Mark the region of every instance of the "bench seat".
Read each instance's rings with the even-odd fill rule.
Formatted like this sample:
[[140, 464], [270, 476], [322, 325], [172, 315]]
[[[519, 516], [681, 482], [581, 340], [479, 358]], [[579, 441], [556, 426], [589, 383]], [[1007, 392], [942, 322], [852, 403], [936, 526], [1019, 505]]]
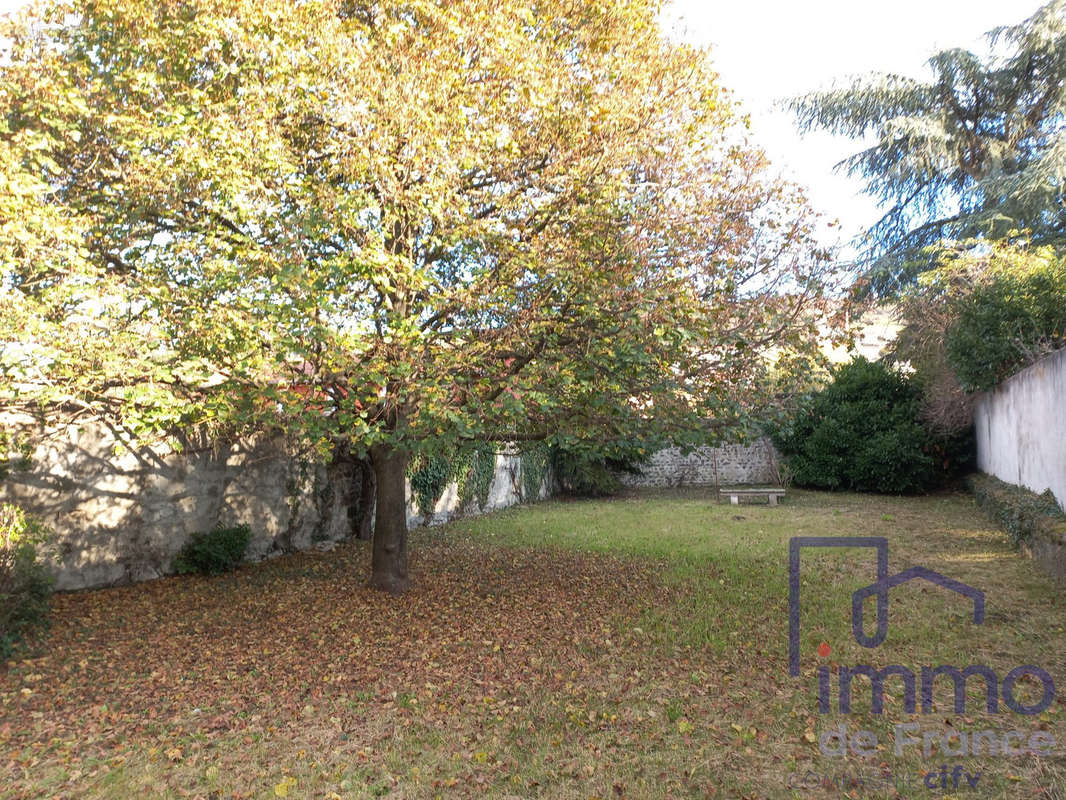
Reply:
[[738, 505], [741, 497], [766, 497], [768, 501], [769, 505], [776, 506], [778, 499], [786, 496], [786, 489], [777, 487], [771, 487], [767, 488], [754, 488], [720, 489], [722, 495], [729, 496], [731, 505]]

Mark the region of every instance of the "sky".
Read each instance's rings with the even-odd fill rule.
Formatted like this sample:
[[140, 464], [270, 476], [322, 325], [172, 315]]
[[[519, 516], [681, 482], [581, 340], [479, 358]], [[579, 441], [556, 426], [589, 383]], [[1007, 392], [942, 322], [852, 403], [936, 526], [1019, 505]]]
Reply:
[[981, 52], [984, 32], [1000, 26], [1017, 24], [1035, 12], [1047, 0], [894, 0], [887, 2], [856, 0], [669, 0], [663, 21], [684, 41], [709, 47], [723, 85], [731, 89], [751, 117], [753, 137], [777, 166], [807, 189], [812, 206], [841, 223], [840, 235], [846, 240], [861, 233], [881, 216], [876, 202], [862, 193], [862, 181], [834, 173], [833, 165], [862, 148], [860, 142], [819, 132], [800, 136], [789, 113], [775, 106], [783, 99], [831, 86], [834, 80], [873, 71], [927, 77], [925, 62], [936, 51], [959, 46]]
[[[878, 70], [924, 78], [926, 60], [937, 50], [959, 46], [980, 50], [984, 33], [996, 26], [1019, 23], [1047, 0], [891, 0], [668, 0], [663, 21], [680, 39], [709, 48], [724, 85], [732, 90], [752, 119], [753, 136], [779, 168], [806, 188], [812, 205], [829, 218], [841, 221], [839, 236], [845, 241], [859, 234], [881, 216], [876, 203], [861, 193], [861, 181], [834, 173], [834, 165], [860, 148], [861, 143], [819, 132], [800, 136], [787, 112], [775, 106], [785, 98], [828, 87], [836, 79]], [[0, 14], [23, 5], [26, 0], [0, 0]]]

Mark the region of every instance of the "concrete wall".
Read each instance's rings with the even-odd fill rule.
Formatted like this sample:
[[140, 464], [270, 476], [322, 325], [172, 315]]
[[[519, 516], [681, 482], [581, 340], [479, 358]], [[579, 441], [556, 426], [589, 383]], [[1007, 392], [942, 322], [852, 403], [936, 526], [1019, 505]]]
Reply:
[[623, 476], [623, 484], [638, 487], [715, 486], [715, 461], [720, 485], [753, 484], [774, 484], [777, 479], [771, 464], [771, 458], [776, 459], [777, 455], [768, 439], [761, 439], [749, 445], [725, 445], [717, 448], [701, 447], [684, 456], [678, 448], [668, 448], [658, 451], [642, 469], [642, 474], [638, 476]]
[[1013, 376], [998, 387], [982, 396], [977, 405], [975, 420], [979, 468], [986, 473], [1039, 493], [1051, 489], [1061, 507], [1066, 508], [1066, 348], [1049, 356]]
[[[247, 524], [254, 535], [247, 554], [252, 561], [289, 551], [320, 547], [353, 535], [359, 515], [360, 464], [352, 461], [325, 465], [292, 455], [281, 440], [268, 438], [224, 444], [190, 436], [183, 441], [179, 452], [167, 447], [131, 448], [129, 433], [97, 423], [57, 431], [33, 453], [28, 471], [13, 470], [0, 484], [0, 502], [13, 502], [43, 519], [56, 534], [57, 553], [52, 564], [58, 589], [77, 589], [141, 581], [170, 573], [172, 560], [191, 534], [221, 525]], [[478, 513], [511, 505], [521, 500], [521, 461], [517, 453], [497, 455], [496, 471], [484, 510], [474, 502], [459, 510], [457, 486], [449, 485], [430, 515], [421, 515], [408, 485], [408, 517], [410, 525], [440, 523], [459, 513]], [[539, 494], [547, 495], [547, 481]]]

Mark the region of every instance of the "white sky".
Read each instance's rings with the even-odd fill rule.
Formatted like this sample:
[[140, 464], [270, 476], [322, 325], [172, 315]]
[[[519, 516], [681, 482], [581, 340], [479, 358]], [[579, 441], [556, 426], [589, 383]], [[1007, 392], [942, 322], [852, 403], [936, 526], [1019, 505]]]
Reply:
[[[773, 107], [778, 100], [827, 86], [835, 79], [871, 71], [889, 71], [922, 77], [926, 59], [937, 50], [957, 46], [981, 49], [981, 34], [997, 26], [1016, 23], [1031, 15], [1045, 0], [890, 0], [667, 0], [666, 20], [683, 40], [709, 46], [724, 85], [732, 89], [752, 117], [754, 137], [780, 168], [807, 188], [814, 207], [841, 222], [844, 236], [855, 236], [880, 216], [875, 202], [861, 194], [859, 182], [833, 173], [833, 165], [859, 148], [855, 142], [817, 132], [801, 138], [787, 113]], [[0, 14], [24, 5], [26, 0], [0, 0]]]
[[723, 84], [732, 90], [752, 117], [753, 138], [762, 145], [775, 163], [805, 187], [815, 208], [842, 222], [842, 232], [849, 237], [857, 235], [880, 217], [876, 203], [861, 193], [861, 182], [833, 173], [833, 165], [862, 147], [855, 141], [818, 132], [801, 137], [787, 112], [773, 108], [778, 100], [829, 86], [834, 79], [874, 71], [891, 72], [925, 78], [925, 62], [935, 51], [955, 47], [983, 50], [982, 33], [999, 26], [1017, 24], [1035, 12], [1047, 0], [898, 0], [875, 2], [864, 0], [667, 0], [666, 17], [683, 40], [709, 47]]

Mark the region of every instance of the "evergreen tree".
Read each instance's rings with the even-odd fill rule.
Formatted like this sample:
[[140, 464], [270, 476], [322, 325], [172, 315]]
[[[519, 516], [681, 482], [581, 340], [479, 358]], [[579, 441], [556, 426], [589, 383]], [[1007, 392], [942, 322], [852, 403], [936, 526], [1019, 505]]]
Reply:
[[875, 143], [841, 162], [837, 167], [866, 180], [866, 191], [889, 209], [868, 233], [867, 274], [874, 291], [885, 295], [912, 281], [936, 256], [926, 249], [944, 239], [1012, 239], [1023, 235], [1038, 244], [1062, 245], [1066, 240], [1066, 210], [1063, 191], [1066, 162], [1066, 0], [1053, 0], [1019, 25], [998, 28], [988, 33], [989, 54], [984, 56], [959, 48], [941, 51], [929, 59], [933, 80], [922, 81], [891, 74], [874, 74], [854, 79], [849, 85], [812, 93], [791, 101], [801, 130], [820, 128], [855, 138], [876, 135]]

